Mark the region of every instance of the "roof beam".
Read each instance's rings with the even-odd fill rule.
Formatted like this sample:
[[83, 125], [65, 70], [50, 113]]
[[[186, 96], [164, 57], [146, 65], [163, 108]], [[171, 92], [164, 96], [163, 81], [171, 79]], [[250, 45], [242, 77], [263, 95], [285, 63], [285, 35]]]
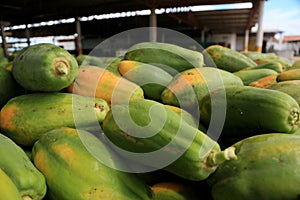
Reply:
[[202, 29], [203, 27], [202, 23], [201, 25], [200, 23], [197, 19], [196, 15], [191, 11], [188, 12], [183, 14], [182, 12], [180, 15], [178, 15], [174, 13], [168, 13], [168, 17], [169, 16], [179, 21], [181, 21], [186, 24], [195, 28]]
[[247, 25], [246, 26], [245, 30], [249, 30], [251, 27], [253, 25], [255, 16], [258, 12], [259, 5], [259, 1], [252, 1], [252, 4], [253, 6], [249, 14], [248, 21]]

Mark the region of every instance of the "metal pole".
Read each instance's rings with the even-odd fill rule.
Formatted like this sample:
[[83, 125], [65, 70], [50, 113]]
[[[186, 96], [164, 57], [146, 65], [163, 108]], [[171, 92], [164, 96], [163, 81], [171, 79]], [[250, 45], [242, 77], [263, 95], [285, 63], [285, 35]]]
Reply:
[[82, 55], [82, 41], [81, 28], [80, 19], [78, 16], [75, 21], [76, 25], [76, 31], [77, 35], [76, 42], [76, 47], [77, 49], [78, 55]]
[[155, 12], [155, 8], [153, 8], [155, 7], [151, 8], [150, 21], [150, 29], [149, 38], [150, 42], [156, 42], [157, 40], [157, 17]]
[[30, 32], [28, 26], [28, 24], [26, 24], [25, 33], [27, 41], [27, 46], [30, 46]]
[[257, 36], [256, 41], [256, 51], [261, 52], [262, 52], [263, 36], [264, 32], [263, 34], [263, 22], [264, 8], [265, 0], [260, 0], [259, 5], [259, 15], [258, 28], [256, 38]]
[[244, 48], [243, 51], [247, 52], [248, 51], [249, 37], [249, 30], [248, 28], [245, 32], [244, 44]]
[[4, 26], [5, 28], [4, 24], [1, 24], [1, 30], [2, 44], [3, 50], [5, 57], [8, 57], [9, 56], [8, 51], [8, 49], [6, 41], [6, 37], [4, 29]]

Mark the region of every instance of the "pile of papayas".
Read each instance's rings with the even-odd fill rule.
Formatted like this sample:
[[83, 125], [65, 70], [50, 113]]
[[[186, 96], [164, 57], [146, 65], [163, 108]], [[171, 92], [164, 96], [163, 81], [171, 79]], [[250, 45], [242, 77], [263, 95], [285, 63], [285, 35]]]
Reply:
[[300, 198], [300, 66], [298, 62], [288, 60], [273, 53], [241, 52], [217, 45], [210, 46], [203, 50], [191, 50], [174, 44], [155, 42], [141, 42], [134, 45], [128, 49], [123, 57], [100, 57], [89, 55], [81, 55], [76, 57], [61, 47], [47, 43], [36, 44], [25, 48], [18, 52], [11, 62], [2, 62], [0, 69], [0, 199], [7, 200], [111, 200], [144, 200], [148, 199], [169, 200], [209, 199], [217, 200], [250, 199], [295, 200]]

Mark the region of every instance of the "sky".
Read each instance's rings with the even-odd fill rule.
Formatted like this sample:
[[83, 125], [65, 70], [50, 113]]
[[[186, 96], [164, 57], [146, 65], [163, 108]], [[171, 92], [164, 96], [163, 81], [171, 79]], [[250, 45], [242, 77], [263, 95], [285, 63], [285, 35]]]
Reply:
[[300, 0], [269, 0], [265, 2], [264, 14], [263, 27], [264, 30], [269, 29], [278, 29], [282, 31], [284, 31], [282, 35], [300, 35]]

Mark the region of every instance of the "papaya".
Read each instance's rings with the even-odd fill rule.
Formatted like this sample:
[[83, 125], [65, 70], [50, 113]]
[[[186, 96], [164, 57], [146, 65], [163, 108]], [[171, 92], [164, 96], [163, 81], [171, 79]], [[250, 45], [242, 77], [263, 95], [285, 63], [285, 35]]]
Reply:
[[13, 61], [10, 61], [7, 65], [6, 64], [4, 68], [7, 70], [11, 72], [12, 71]]
[[146, 98], [158, 101], [162, 102], [161, 101], [161, 94], [162, 92], [171, 81], [173, 77], [167, 72], [156, 66], [139, 62], [135, 61], [127, 60], [123, 60], [118, 64], [118, 69], [122, 76], [138, 85], [143, 89], [145, 97]]
[[4, 68], [9, 62], [8, 58], [5, 56], [3, 48], [0, 47], [0, 68]]
[[144, 98], [144, 93], [142, 88], [136, 84], [122, 77], [116, 75], [109, 70], [100, 68], [95, 66], [84, 66], [79, 69], [77, 78], [75, 80], [67, 89], [67, 92], [89, 97], [93, 97], [103, 99], [110, 105], [122, 102], [128, 101], [129, 99]]
[[218, 143], [209, 136], [184, 121], [183, 117], [167, 106], [155, 101], [146, 99], [137, 99], [129, 102], [129, 104], [117, 104], [113, 106], [106, 116], [101, 126], [105, 135], [122, 158], [130, 161], [131, 168], [144, 172], [153, 171], [159, 169], [165, 170], [184, 179], [191, 180], [204, 180], [216, 169], [219, 164], [228, 159], [235, 159], [234, 149], [226, 149], [221, 151]]
[[199, 199], [199, 198], [194, 190], [194, 188], [190, 187], [189, 186], [182, 183], [172, 182], [159, 182], [161, 183], [157, 183], [152, 186], [151, 187], [154, 193], [157, 200], [194, 200]]
[[88, 65], [99, 66], [103, 66], [103, 62], [100, 58], [100, 57], [89, 55], [87, 55], [83, 54], [85, 55], [80, 55], [76, 56], [76, 60], [79, 66], [79, 67]]
[[242, 70], [247, 70], [262, 69], [270, 69], [276, 71], [277, 73], [281, 73], [281, 72], [285, 71], [285, 69], [281, 63], [276, 61], [269, 61], [271, 62], [267, 62], [259, 64], [257, 66], [245, 68]]
[[[226, 111], [225, 122], [219, 121], [215, 123], [224, 123], [221, 136], [226, 138], [244, 138], [251, 135], [269, 132], [274, 132], [291, 133], [295, 131], [299, 128], [299, 115], [300, 109], [296, 100], [289, 95], [283, 92], [263, 88], [259, 88], [248, 86], [225, 86], [223, 90], [219, 89], [215, 90], [211, 94], [204, 97], [200, 105], [200, 114], [202, 123], [206, 126], [211, 123], [212, 104], [216, 110], [225, 109]], [[225, 89], [226, 99], [225, 101], [223, 96], [224, 90]], [[211, 102], [211, 96], [213, 99], [213, 105]]]
[[160, 67], [165, 70], [169, 73], [173, 75], [177, 74], [177, 73], [188, 69], [200, 67], [204, 66], [204, 61], [203, 56], [201, 52], [192, 50], [176, 45], [168, 43], [154, 42], [143, 42], [132, 45], [124, 55], [124, 60], [131, 60], [149, 64], [154, 65]]
[[267, 76], [272, 75], [278, 75], [278, 73], [274, 70], [270, 69], [266, 69], [260, 68], [262, 69], [250, 70], [243, 70], [236, 72], [232, 73], [237, 76], [242, 80], [244, 85], [249, 85], [249, 84]]
[[13, 98], [6, 103], [1, 110], [0, 115], [0, 128], [3, 133], [12, 139], [18, 144], [24, 146], [32, 146], [34, 142], [38, 140], [41, 135], [50, 130], [61, 126], [72, 127], [76, 127], [88, 130], [96, 130], [100, 128], [99, 123], [102, 122], [109, 109], [109, 107], [106, 101], [102, 99], [96, 99], [68, 93], [34, 93], [21, 95]]
[[181, 116], [183, 119], [184, 120], [190, 125], [196, 128], [199, 126], [200, 126], [198, 120], [195, 119], [193, 115], [185, 110], [175, 106], [165, 104], [167, 105], [164, 105], [170, 108]]
[[0, 68], [0, 107], [4, 106], [5, 103], [12, 98], [19, 95], [26, 92], [25, 91], [17, 82], [16, 82], [11, 73], [11, 72], [3, 68]]
[[295, 60], [297, 61], [294, 61], [290, 69], [296, 69], [300, 68], [300, 60]]
[[[72, 199], [81, 200], [105, 200], [116, 199], [120, 200], [149, 199], [153, 199], [153, 193], [150, 187], [139, 179], [134, 174], [121, 171], [118, 170], [118, 165], [119, 159], [109, 148], [103, 141], [92, 134], [84, 130], [62, 127], [50, 131], [44, 134], [33, 146], [32, 153], [33, 161], [35, 165], [44, 175], [48, 186], [48, 190], [47, 194], [50, 199], [68, 200]], [[87, 144], [90, 149], [93, 149], [94, 154], [87, 149]]]
[[[0, 169], [2, 169], [12, 181], [16, 187], [18, 191], [17, 195], [21, 197], [25, 200], [42, 200], [46, 193], [47, 188], [45, 179], [43, 175], [33, 164], [21, 147], [17, 145], [14, 141], [2, 134], [0, 134]], [[1, 192], [1, 199], [3, 197]]]
[[[239, 52], [226, 47], [224, 47], [220, 45], [211, 45], [205, 49], [203, 53], [208, 54], [214, 63], [217, 68], [222, 69], [229, 72], [235, 72], [244, 69], [244, 68], [253, 67], [257, 65], [253, 60]], [[210, 65], [213, 66], [215, 65]]]
[[225, 85], [243, 85], [242, 80], [238, 77], [227, 71], [212, 67], [204, 67], [200, 68], [196, 68], [184, 71], [174, 77], [167, 87], [161, 94], [162, 102], [165, 104], [176, 105], [174, 106], [180, 107], [186, 110], [199, 110], [198, 106], [204, 96], [211, 91], [219, 87], [223, 87]]
[[258, 64], [258, 65], [263, 63], [275, 61], [281, 63], [285, 71], [286, 70], [287, 70], [291, 68], [293, 63], [293, 62], [285, 58], [277, 56], [278, 57], [271, 58], [267, 57], [263, 57], [255, 60], [253, 61]]
[[226, 161], [220, 165], [213, 175], [209, 177], [208, 182], [211, 186], [213, 199], [218, 200], [238, 200], [242, 199], [246, 200], [261, 199], [270, 199], [274, 200], [289, 199], [299, 199], [300, 175], [299, 171], [300, 165], [299, 157], [300, 155], [300, 135], [277, 133], [272, 133], [270, 134], [261, 134], [246, 138], [232, 145], [236, 148], [237, 160]]
[[78, 55], [76, 58], [76, 59], [78, 63], [79, 67], [86, 66], [95, 66], [103, 68], [108, 70], [112, 72], [116, 75], [120, 76], [120, 74], [118, 70], [118, 64], [121, 60], [121, 58], [115, 57], [99, 57], [91, 55]]
[[300, 92], [299, 94], [300, 88], [300, 80], [292, 80], [288, 81], [285, 81], [279, 82], [275, 84], [273, 84], [265, 88], [270, 89], [280, 91], [285, 93], [289, 95], [295, 99], [298, 103], [300, 106]]
[[273, 75], [269, 75], [259, 79], [256, 81], [249, 83], [249, 87], [250, 86], [261, 88], [265, 88], [273, 84], [276, 84], [277, 82], [277, 78], [278, 74], [271, 74]]
[[245, 52], [242, 52], [242, 54], [248, 57], [253, 60], [257, 60], [262, 58], [266, 58], [270, 59], [275, 58], [278, 56], [274, 53], [263, 53], [255, 51], [249, 51]]
[[0, 189], [1, 199], [6, 200], [22, 200], [21, 196], [16, 186], [12, 181], [8, 175], [0, 168]]
[[278, 82], [292, 80], [300, 80], [300, 69], [292, 69], [288, 70], [278, 74], [277, 79]]
[[75, 57], [71, 55], [68, 51], [60, 47], [53, 44], [47, 43], [40, 43], [25, 48], [20, 52], [18, 53], [13, 62], [12, 74], [16, 81], [24, 88], [31, 91], [50, 92], [57, 92], [69, 86], [74, 80], [77, 75], [78, 69], [78, 65]]

